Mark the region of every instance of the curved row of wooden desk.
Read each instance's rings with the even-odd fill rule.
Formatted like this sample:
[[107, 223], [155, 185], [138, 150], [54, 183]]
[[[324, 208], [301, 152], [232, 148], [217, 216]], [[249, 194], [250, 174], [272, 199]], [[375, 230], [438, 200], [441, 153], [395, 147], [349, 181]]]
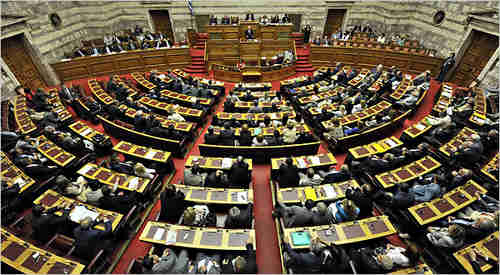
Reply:
[[[283, 67], [279, 69], [266, 70], [258, 69], [255, 71], [259, 73], [259, 82], [264, 81], [264, 82], [269, 81], [273, 81], [278, 80], [289, 77], [295, 75], [296, 71], [296, 65], [291, 65], [289, 66]], [[215, 66], [211, 68], [214, 73], [214, 77], [221, 80], [231, 82], [240, 82], [244, 81], [245, 74], [253, 72], [253, 70], [247, 72], [243, 71], [233, 71], [224, 69], [220, 69]]]
[[155, 69], [162, 71], [174, 68], [183, 68], [187, 66], [191, 63], [190, 49], [186, 47], [184, 48], [172, 48], [154, 49], [127, 51], [127, 52], [95, 56], [88, 56], [76, 58], [51, 64], [61, 81], [67, 81], [77, 79], [89, 78], [103, 75], [118, 74], [123, 74], [141, 71], [149, 71]]
[[437, 76], [443, 60], [442, 58], [435, 57], [402, 51], [398, 51], [385, 49], [367, 48], [356, 47], [324, 46], [311, 45], [310, 56], [310, 60], [314, 67], [329, 66], [334, 67], [336, 62], [340, 62], [346, 65], [357, 66], [363, 68], [372, 68], [380, 64], [386, 67], [396, 66], [402, 71], [417, 75], [426, 70], [431, 70], [431, 76]]

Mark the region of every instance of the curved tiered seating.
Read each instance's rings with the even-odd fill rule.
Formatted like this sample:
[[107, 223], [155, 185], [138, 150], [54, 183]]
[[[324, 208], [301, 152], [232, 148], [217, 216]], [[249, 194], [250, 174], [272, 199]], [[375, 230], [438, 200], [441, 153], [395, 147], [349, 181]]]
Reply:
[[22, 134], [26, 135], [34, 132], [38, 129], [35, 123], [31, 119], [27, 111], [28, 107], [27, 106], [27, 101], [25, 97], [19, 95], [14, 98], [13, 109], [14, 117], [17, 127]]

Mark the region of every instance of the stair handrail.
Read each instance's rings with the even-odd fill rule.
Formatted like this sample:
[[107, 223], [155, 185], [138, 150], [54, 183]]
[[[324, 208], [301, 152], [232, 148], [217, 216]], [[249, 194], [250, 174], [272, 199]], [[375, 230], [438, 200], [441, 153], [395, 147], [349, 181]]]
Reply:
[[204, 60], [206, 64], [207, 58], [207, 40], [205, 40], [204, 43]]
[[296, 50], [296, 42], [297, 41], [293, 40], [293, 46], [295, 59], [297, 60], [298, 58]]

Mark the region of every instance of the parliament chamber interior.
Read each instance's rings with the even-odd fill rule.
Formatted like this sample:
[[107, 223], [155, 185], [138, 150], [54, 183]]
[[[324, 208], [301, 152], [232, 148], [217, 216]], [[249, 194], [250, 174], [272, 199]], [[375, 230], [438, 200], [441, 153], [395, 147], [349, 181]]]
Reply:
[[419, 1], [174, 0], [168, 1], [1, 1], [1, 13], [1, 272], [35, 274], [263, 273], [410, 274], [498, 274], [499, 218], [499, 92], [498, 1]]

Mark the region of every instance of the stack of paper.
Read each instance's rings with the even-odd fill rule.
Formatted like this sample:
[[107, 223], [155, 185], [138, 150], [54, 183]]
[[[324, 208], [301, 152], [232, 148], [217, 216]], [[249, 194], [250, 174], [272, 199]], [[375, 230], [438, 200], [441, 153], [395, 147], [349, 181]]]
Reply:
[[92, 129], [89, 127], [87, 128], [79, 134], [83, 135], [81, 136], [86, 136], [92, 133]]
[[149, 150], [147, 154], [146, 155], [145, 154], [146, 158], [151, 159], [155, 156], [156, 152], [152, 150]]
[[337, 194], [335, 190], [332, 185], [326, 185], [322, 187], [325, 193], [326, 198], [331, 199], [332, 199], [336, 198]]
[[167, 233], [166, 245], [175, 244], [177, 239], [177, 231], [171, 230], [170, 229]]
[[80, 206], [76, 206], [71, 212], [69, 216], [71, 220], [77, 223], [78, 223], [85, 218], [89, 217], [93, 220], [95, 220], [99, 215], [99, 213], [97, 212], [92, 211], [88, 209], [84, 206], [82, 205], [78, 205]]
[[421, 131], [425, 129], [427, 127], [419, 123], [414, 126], [414, 127], [419, 130]]
[[386, 145], [387, 143], [390, 147], [394, 147], [397, 146], [397, 143], [392, 140], [393, 139], [388, 138], [386, 141]]
[[158, 228], [153, 237], [154, 240], [161, 240], [165, 232], [165, 229], [163, 228]]
[[237, 200], [238, 202], [242, 202], [244, 203], [248, 202], [248, 193], [245, 191], [241, 191], [237, 193]]
[[222, 161], [222, 168], [226, 169], [231, 167], [232, 166], [232, 162], [233, 162], [231, 158], [224, 158]]
[[320, 160], [318, 156], [311, 156], [310, 159], [314, 166], [315, 165], [319, 165], [321, 164]]
[[307, 167], [307, 163], [303, 160], [305, 159], [299, 158], [296, 159], [298, 164], [297, 166], [300, 168], [305, 168]]
[[81, 174], [86, 174], [89, 170], [93, 168], [94, 167], [90, 165], [88, 164], [84, 166], [80, 171]]
[[137, 189], [139, 181], [139, 178], [138, 177], [134, 177], [129, 181], [128, 186], [129, 188], [133, 189]]

